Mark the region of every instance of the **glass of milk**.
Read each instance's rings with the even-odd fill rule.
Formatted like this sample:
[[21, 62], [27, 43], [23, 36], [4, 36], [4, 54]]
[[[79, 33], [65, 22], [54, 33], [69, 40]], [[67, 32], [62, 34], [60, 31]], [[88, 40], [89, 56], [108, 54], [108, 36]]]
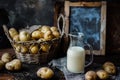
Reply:
[[[72, 72], [73, 73], [84, 73], [84, 68], [90, 65], [93, 61], [93, 59], [92, 48], [89, 44], [85, 43], [83, 39], [84, 39], [84, 34], [82, 33], [76, 33], [78, 32], [70, 34], [69, 33], [70, 39], [70, 43], [69, 47], [67, 51], [67, 67], [68, 71]], [[90, 52], [91, 56], [91, 59], [89, 63], [87, 64], [85, 64], [85, 59], [86, 51]], [[84, 48], [87, 47], [87, 50]]]

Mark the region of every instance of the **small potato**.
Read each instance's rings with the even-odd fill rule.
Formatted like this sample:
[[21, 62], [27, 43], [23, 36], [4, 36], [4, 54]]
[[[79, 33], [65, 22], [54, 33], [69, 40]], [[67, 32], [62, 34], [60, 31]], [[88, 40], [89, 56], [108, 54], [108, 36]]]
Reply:
[[57, 31], [58, 31], [58, 28], [53, 26], [54, 27], [50, 27], [50, 28], [52, 32]]
[[43, 41], [47, 41], [43, 38], [38, 39], [39, 42]]
[[22, 64], [20, 60], [19, 59], [16, 59], [12, 60], [12, 61], [5, 64], [5, 68], [8, 70], [13, 71], [20, 70], [22, 68]]
[[54, 38], [59, 38], [60, 37], [60, 33], [57, 31], [53, 31], [52, 34], [56, 37]]
[[38, 69], [37, 74], [37, 76], [43, 79], [51, 79], [54, 75], [54, 74], [53, 70], [48, 67], [40, 67], [42, 68]]
[[18, 35], [18, 33], [16, 29], [14, 28], [10, 28], [9, 31], [9, 33], [12, 39], [15, 35]]
[[111, 62], [108, 61], [104, 63], [103, 66], [104, 67], [108, 65], [114, 66], [115, 65]]
[[15, 35], [13, 38], [14, 41], [20, 41], [19, 36], [20, 35]]
[[27, 47], [24, 45], [18, 44], [16, 44], [14, 45], [16, 52], [20, 53], [19, 52], [23, 53], [27, 53], [29, 51]]
[[14, 44], [14, 45], [16, 52], [20, 52], [21, 48], [21, 45], [19, 44]]
[[38, 39], [43, 38], [43, 34], [44, 36], [43, 32], [42, 32], [38, 30], [34, 31], [32, 33], [32, 38], [34, 39]]
[[20, 30], [19, 37], [20, 41], [30, 41], [31, 40], [31, 36], [29, 32], [22, 30], [21, 32]]
[[116, 73], [116, 69], [115, 65], [111, 62], [106, 62], [103, 64], [103, 68], [107, 73], [111, 74], [115, 74]]
[[5, 63], [1, 60], [0, 61], [0, 70], [4, 67]]
[[1, 58], [2, 61], [6, 63], [11, 61], [12, 60], [12, 56], [8, 53], [3, 53], [2, 57]]
[[101, 78], [103, 80], [108, 79], [109, 76], [107, 72], [103, 70], [98, 70], [96, 73], [100, 80]]
[[50, 45], [46, 44], [42, 44], [41, 46], [41, 50], [44, 52], [48, 52], [50, 47]]
[[39, 48], [38, 45], [31, 45], [30, 48], [30, 52], [33, 54], [37, 54], [39, 52]]
[[25, 53], [27, 53], [29, 51], [27, 47], [23, 45], [21, 45], [20, 48], [20, 52]]
[[54, 36], [53, 35], [51, 31], [47, 31], [44, 35], [44, 39], [47, 40], [45, 41], [52, 40]]
[[85, 80], [96, 80], [97, 76], [96, 72], [91, 70], [85, 73]]
[[41, 32], [46, 33], [47, 31], [51, 31], [49, 26], [42, 26], [41, 31]]

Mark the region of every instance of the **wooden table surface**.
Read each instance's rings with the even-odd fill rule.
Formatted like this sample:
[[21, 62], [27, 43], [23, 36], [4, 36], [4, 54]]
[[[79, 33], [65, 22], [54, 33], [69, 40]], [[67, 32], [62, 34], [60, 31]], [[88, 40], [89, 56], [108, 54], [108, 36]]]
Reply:
[[[19, 80], [29, 80], [27, 79], [32, 80], [42, 80], [40, 79], [36, 76], [35, 72], [39, 67], [44, 66], [39, 64], [36, 65], [32, 64], [34, 65], [28, 64], [23, 64], [23, 68], [22, 71], [18, 72], [20, 71], [16, 72], [12, 72], [4, 70], [0, 72], [0, 77], [3, 76], [3, 72], [5, 76], [8, 75], [10, 76], [11, 74], [11, 77], [21, 77], [22, 75], [22, 79], [16, 79]], [[92, 65], [90, 65], [87, 69], [86, 67], [86, 72], [88, 70], [92, 70], [93, 68], [93, 70], [97, 68], [101, 68], [99, 67], [102, 66], [103, 63], [107, 61], [111, 61], [112, 62], [116, 65], [119, 70], [120, 68], [120, 55], [118, 54], [113, 54], [115, 55], [111, 55], [99, 56], [94, 56], [94, 60]], [[64, 74], [59, 70], [56, 70], [55, 68], [55, 72], [57, 75], [55, 79], [54, 78], [51, 80], [56, 80], [56, 78], [59, 78], [57, 80], [65, 80]], [[4, 52], [8, 52], [12, 54], [10, 55], [15, 55], [15, 53], [13, 49], [9, 48], [10, 49], [0, 49], [0, 57]], [[120, 80], [120, 78], [118, 79], [119, 78], [115, 79], [110, 79], [113, 80]], [[86, 57], [89, 58], [89, 56]], [[118, 71], [119, 73], [120, 73], [120, 71]], [[6, 79], [1, 79], [4, 80]], [[46, 65], [45, 63], [44, 65]], [[120, 74], [118, 75], [120, 76]]]

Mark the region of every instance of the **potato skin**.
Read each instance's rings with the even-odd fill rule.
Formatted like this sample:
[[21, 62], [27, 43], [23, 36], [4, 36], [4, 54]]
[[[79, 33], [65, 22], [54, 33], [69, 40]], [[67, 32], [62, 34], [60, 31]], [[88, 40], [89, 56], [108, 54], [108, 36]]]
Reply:
[[37, 74], [37, 76], [43, 79], [51, 79], [54, 75], [54, 73], [52, 69], [48, 67], [42, 67], [40, 68], [39, 68], [36, 74]]
[[45, 25], [41, 27], [41, 32], [46, 33], [47, 31], [51, 31], [50, 28], [50, 26], [45, 26]]
[[52, 40], [54, 36], [53, 35], [51, 31], [47, 31], [44, 35], [44, 39], [47, 40], [45, 41]]
[[96, 80], [97, 76], [95, 71], [89, 70], [91, 71], [86, 72], [85, 75], [85, 80]]
[[116, 66], [111, 62], [105, 62], [103, 65], [103, 69], [109, 74], [115, 74], [116, 72]]
[[33, 39], [38, 39], [43, 38], [44, 33], [38, 30], [34, 31], [33, 31], [31, 35]]
[[104, 80], [108, 79], [109, 76], [107, 72], [103, 70], [98, 70], [96, 73], [99, 78], [100, 79]]
[[50, 45], [46, 44], [42, 44], [41, 46], [41, 50], [44, 52], [48, 52], [50, 47]]
[[38, 45], [31, 45], [30, 48], [30, 52], [33, 54], [37, 54], [39, 52], [39, 48]]
[[18, 35], [18, 33], [16, 29], [14, 28], [10, 28], [9, 31], [9, 33], [12, 39], [14, 39], [12, 38], [16, 35]]
[[57, 31], [53, 31], [52, 34], [53, 34], [55, 38], [59, 38], [60, 37], [60, 33]]
[[3, 53], [2, 57], [1, 58], [2, 61], [6, 63], [11, 61], [12, 59], [12, 55], [11, 57], [10, 53]]
[[8, 70], [12, 71], [16, 71], [21, 69], [22, 65], [21, 61], [19, 59], [16, 59], [12, 60], [12, 61], [5, 64], [5, 68]]
[[108, 61], [104, 63], [103, 66], [104, 67], [108, 65], [114, 66], [115, 65], [111, 62]]
[[57, 31], [58, 31], [58, 28], [54, 26], [53, 26], [50, 28], [52, 32]]
[[[27, 47], [23, 45], [21, 45], [20, 48], [20, 52], [24, 53], [25, 54], [29, 51]], [[19, 47], [18, 46], [18, 48], [19, 48]]]
[[31, 37], [30, 33], [26, 31], [20, 31], [19, 36], [20, 41], [30, 41]]

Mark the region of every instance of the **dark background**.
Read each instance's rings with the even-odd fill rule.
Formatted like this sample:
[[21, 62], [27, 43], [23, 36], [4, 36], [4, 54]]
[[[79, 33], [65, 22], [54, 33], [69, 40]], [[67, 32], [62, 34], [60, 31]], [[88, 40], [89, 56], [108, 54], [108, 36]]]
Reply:
[[[39, 24], [44, 25], [54, 25], [54, 15], [55, 7], [58, 6], [57, 9], [59, 10], [58, 12], [59, 14], [62, 10], [63, 11], [64, 4], [64, 0], [0, 0], [0, 48], [6, 48], [11, 47], [8, 40], [4, 34], [2, 27], [2, 24], [7, 24], [8, 27], [14, 27], [18, 29], [26, 26], [27, 25]], [[106, 31], [107, 29], [106, 38], [106, 53], [108, 54], [112, 54], [119, 53], [120, 51], [120, 18], [120, 4], [119, 0], [107, 0], [107, 22]], [[73, 1], [102, 1], [100, 0], [70, 0]]]

